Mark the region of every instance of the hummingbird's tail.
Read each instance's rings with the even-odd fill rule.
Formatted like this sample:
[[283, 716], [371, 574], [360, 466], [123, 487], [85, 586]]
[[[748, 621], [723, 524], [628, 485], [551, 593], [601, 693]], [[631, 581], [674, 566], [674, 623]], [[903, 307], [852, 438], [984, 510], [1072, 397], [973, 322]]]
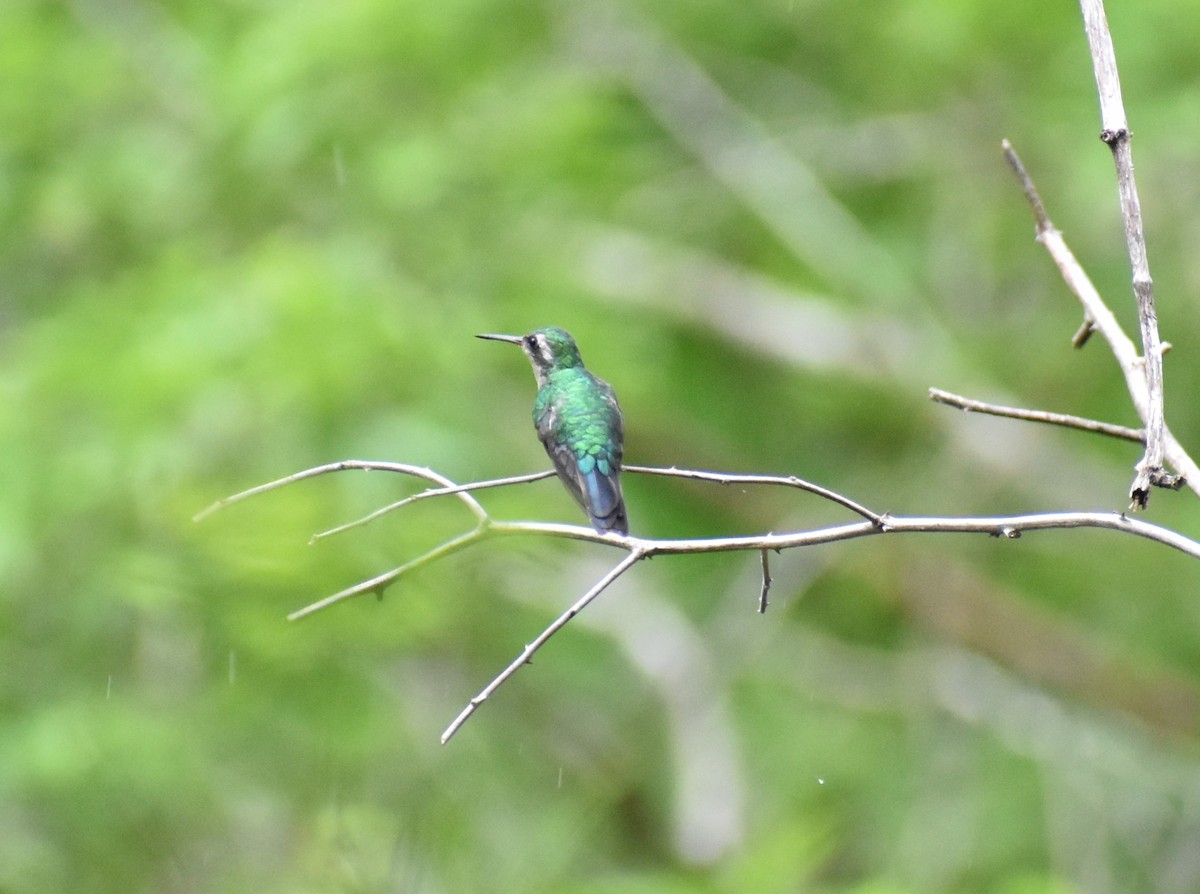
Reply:
[[581, 502], [594, 528], [601, 533], [614, 532], [624, 535], [628, 534], [628, 520], [619, 480], [619, 471], [614, 471], [606, 476], [598, 466], [588, 473], [581, 474], [579, 482], [583, 498]]

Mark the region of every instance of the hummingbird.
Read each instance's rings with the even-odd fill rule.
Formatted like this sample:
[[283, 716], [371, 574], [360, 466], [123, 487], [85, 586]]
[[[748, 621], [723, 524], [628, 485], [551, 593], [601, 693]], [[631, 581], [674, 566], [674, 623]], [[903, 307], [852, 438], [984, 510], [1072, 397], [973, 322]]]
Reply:
[[585, 368], [575, 341], [569, 333], [558, 327], [545, 327], [523, 336], [492, 334], [482, 334], [476, 337], [519, 345], [531, 362], [538, 387], [532, 414], [536, 431], [564, 486], [584, 511], [597, 532], [628, 534], [628, 522], [619, 479], [623, 449], [623, 417], [612, 388]]

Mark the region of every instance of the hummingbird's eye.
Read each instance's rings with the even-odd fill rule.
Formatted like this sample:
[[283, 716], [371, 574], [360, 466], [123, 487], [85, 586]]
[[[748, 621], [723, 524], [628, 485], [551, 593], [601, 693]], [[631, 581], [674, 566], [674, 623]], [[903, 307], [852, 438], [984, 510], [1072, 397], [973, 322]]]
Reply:
[[554, 362], [553, 352], [549, 343], [545, 338], [537, 334], [532, 334], [525, 337], [525, 347], [528, 353], [532, 357], [536, 357], [540, 363], [546, 366], [552, 366]]

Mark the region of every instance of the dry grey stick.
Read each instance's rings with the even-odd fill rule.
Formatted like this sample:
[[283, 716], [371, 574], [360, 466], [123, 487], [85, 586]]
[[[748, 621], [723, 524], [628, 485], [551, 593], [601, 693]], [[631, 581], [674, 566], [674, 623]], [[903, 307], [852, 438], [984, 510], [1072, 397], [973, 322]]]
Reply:
[[1135, 467], [1136, 473], [1130, 492], [1133, 509], [1146, 508], [1152, 486], [1179, 487], [1173, 477], [1164, 471], [1164, 394], [1161, 347], [1154, 301], [1153, 284], [1149, 268], [1139, 199], [1134, 176], [1129, 131], [1122, 99], [1114, 49], [1102, 0], [1080, 0], [1098, 91], [1102, 123], [1101, 138], [1111, 149], [1115, 163], [1122, 215], [1142, 338], [1142, 353], [1147, 390], [1146, 423], [1146, 451]]
[[1074, 428], [1144, 444], [1143, 430], [1130, 428], [1072, 415], [1010, 407], [982, 402], [931, 387], [928, 394], [932, 400], [970, 412], [977, 412], [998, 416]]
[[[1149, 393], [1144, 366], [1135, 345], [1126, 334], [1063, 238], [1062, 233], [1051, 222], [1035, 185], [1010, 142], [1004, 139], [1002, 146], [1005, 156], [1018, 179], [1034, 213], [1038, 241], [1045, 247], [1069, 287], [1082, 304], [1085, 316], [1085, 328], [1098, 330], [1108, 343], [1125, 379], [1128, 392], [1135, 410], [1145, 424], [1149, 414]], [[1200, 469], [1168, 429], [1164, 428], [1164, 447], [1166, 459], [1182, 478], [1177, 478], [1174, 487], [1187, 482], [1194, 492], [1200, 495]]]

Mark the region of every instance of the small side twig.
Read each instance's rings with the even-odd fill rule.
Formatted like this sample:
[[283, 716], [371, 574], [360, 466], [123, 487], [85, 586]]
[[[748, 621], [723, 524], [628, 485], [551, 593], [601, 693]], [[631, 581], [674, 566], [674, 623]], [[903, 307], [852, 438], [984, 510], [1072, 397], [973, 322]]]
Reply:
[[765, 549], [760, 551], [761, 560], [762, 582], [758, 608], [759, 614], [765, 614], [768, 606], [768, 596], [772, 583], [772, 579], [769, 568], [769, 551]]
[[929, 395], [932, 400], [967, 411], [1073, 428], [1144, 444], [1144, 431], [1067, 414], [1010, 407], [982, 402], [934, 388], [929, 388]]
[[1087, 342], [1092, 334], [1095, 330], [1095, 321], [1086, 315], [1079, 328], [1073, 336], [1071, 340], [1072, 346], [1076, 349], [1081, 349]]

